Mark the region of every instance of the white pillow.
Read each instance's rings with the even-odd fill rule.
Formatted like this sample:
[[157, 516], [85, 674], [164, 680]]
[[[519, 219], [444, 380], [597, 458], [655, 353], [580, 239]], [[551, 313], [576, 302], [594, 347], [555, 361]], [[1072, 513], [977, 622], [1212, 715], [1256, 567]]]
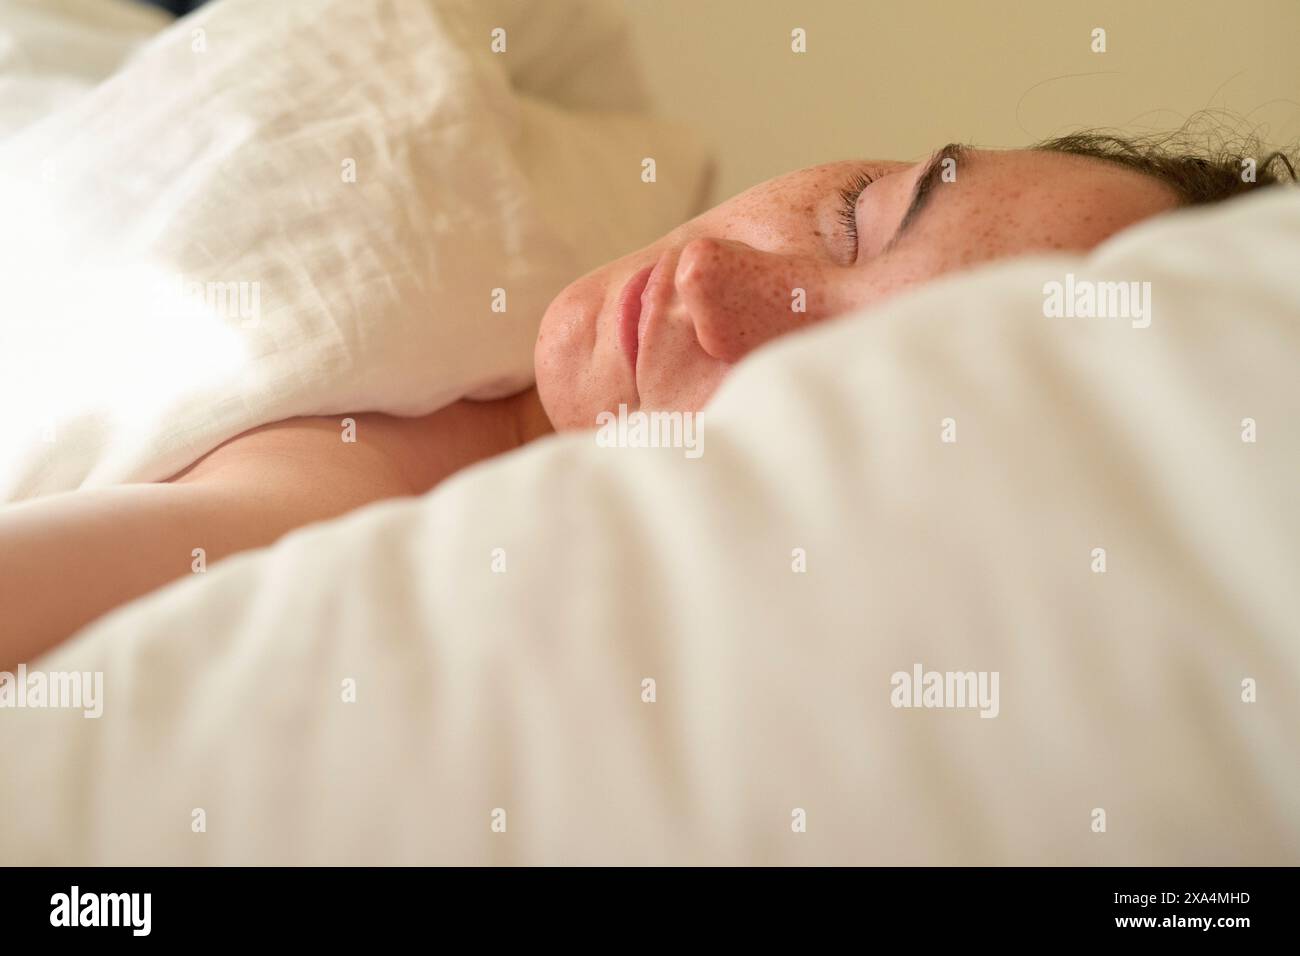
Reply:
[[[38, 671], [103, 673], [102, 717], [86, 720], [78, 709], [0, 711], [0, 766], [23, 770], [0, 775], [0, 854], [16, 864], [524, 863], [1255, 865], [1300, 863], [1299, 497], [1300, 191], [1152, 220], [1091, 255], [1016, 262], [931, 285], [888, 306], [779, 341], [740, 365], [705, 414], [703, 454], [598, 447], [589, 434], [558, 437], [465, 473], [421, 500], [384, 503], [229, 561], [116, 612], [37, 665]], [[1078, 280], [1151, 281], [1152, 320], [1044, 317], [1046, 283]], [[1000, 674], [996, 718], [972, 708], [894, 708], [893, 676], [923, 670]], [[205, 809], [207, 832], [191, 832], [193, 808]]]
[[[577, 275], [659, 237], [694, 211], [707, 164], [690, 138], [641, 114], [566, 109], [510, 84], [511, 47], [496, 55], [470, 0], [394, 4], [371, 0], [303, 0], [290, 4], [224, 0], [174, 24], [98, 90], [0, 147], [0, 273], [9, 303], [0, 319], [0, 404], [23, 410], [16, 435], [0, 447], [0, 501], [107, 483], [163, 479], [231, 436], [262, 423], [299, 415], [375, 410], [420, 415], [462, 397], [499, 397], [530, 382], [536, 326], [549, 299]], [[544, 42], [563, 36], [567, 19], [551, 25], [540, 6], [527, 26], [514, 27], [513, 48], [528, 52], [530, 30]], [[636, 86], [631, 64], [609, 64], [610, 89]], [[553, 9], [573, 17], [593, 0], [572, 0]], [[657, 182], [641, 181], [644, 157], [657, 160]], [[579, 64], [587, 52], [568, 38], [560, 48]]]

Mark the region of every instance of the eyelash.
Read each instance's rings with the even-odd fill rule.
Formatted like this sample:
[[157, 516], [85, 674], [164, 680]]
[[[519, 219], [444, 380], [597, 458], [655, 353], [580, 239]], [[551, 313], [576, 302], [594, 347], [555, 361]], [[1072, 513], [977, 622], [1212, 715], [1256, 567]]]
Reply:
[[865, 172], [858, 172], [839, 192], [842, 202], [839, 214], [839, 218], [852, 242], [853, 258], [857, 258], [859, 247], [856, 216], [856, 206], [858, 200], [867, 187], [875, 181], [875, 177]]

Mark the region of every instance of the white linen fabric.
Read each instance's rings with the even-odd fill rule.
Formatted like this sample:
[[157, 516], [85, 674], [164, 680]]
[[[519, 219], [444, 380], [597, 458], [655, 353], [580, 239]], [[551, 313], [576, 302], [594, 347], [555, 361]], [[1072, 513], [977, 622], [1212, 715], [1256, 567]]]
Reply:
[[[1160, 218], [1117, 237], [1088, 256], [1023, 260], [935, 283], [888, 305], [772, 344], [740, 365], [705, 414], [703, 452], [599, 447], [588, 434], [554, 437], [458, 476], [422, 499], [385, 502], [217, 566], [113, 613], [34, 667], [103, 674], [102, 717], [55, 709], [0, 710], [0, 857], [12, 863], [511, 863], [1300, 864], [1300, 497], [1300, 387], [1300, 191], [1274, 194]], [[1071, 275], [1077, 281], [1150, 281], [1150, 326], [1124, 318], [1045, 318], [1045, 289]], [[996, 718], [969, 707], [894, 707], [894, 675], [925, 670], [999, 674]]]
[[[94, 485], [165, 479], [226, 439], [257, 425], [298, 415], [380, 411], [408, 415], [428, 413], [459, 398], [498, 398], [530, 383], [536, 327], [550, 298], [583, 272], [654, 240], [694, 213], [708, 167], [706, 157], [687, 134], [638, 112], [643, 96], [618, 20], [606, 4], [583, 0], [524, 7], [509, 2], [354, 0], [221, 0], [173, 23], [102, 85], [0, 145], [0, 278], [7, 292], [0, 314], [0, 405], [19, 410], [12, 435], [0, 448], [0, 502]], [[542, 50], [574, 66], [565, 77], [547, 75]], [[493, 49], [497, 23], [507, 24], [502, 52]], [[646, 158], [656, 161], [654, 181], [642, 181]]]
[[173, 20], [166, 12], [128, 0], [0, 0], [0, 140], [78, 99], [117, 69], [139, 46]]

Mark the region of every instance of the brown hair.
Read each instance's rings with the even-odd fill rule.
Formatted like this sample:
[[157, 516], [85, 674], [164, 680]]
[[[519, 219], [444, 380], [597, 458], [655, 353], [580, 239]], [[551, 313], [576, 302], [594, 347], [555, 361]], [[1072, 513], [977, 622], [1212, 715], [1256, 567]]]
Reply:
[[[1296, 163], [1286, 152], [1278, 150], [1266, 152], [1252, 136], [1240, 141], [1198, 146], [1186, 129], [1180, 132], [1138, 136], [1130, 136], [1094, 130], [1088, 130], [1041, 141], [1030, 148], [1109, 161], [1150, 176], [1170, 187], [1179, 197], [1183, 205], [1210, 204], [1282, 183], [1297, 182]], [[1245, 175], [1253, 167], [1253, 182]]]

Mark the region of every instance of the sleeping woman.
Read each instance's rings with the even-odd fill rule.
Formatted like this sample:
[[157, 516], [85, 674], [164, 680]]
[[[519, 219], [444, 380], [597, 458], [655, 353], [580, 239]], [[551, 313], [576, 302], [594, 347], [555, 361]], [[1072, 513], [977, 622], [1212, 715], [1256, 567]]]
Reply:
[[[483, 403], [462, 401], [417, 419], [355, 413], [357, 443], [339, 441], [339, 417], [296, 418], [251, 429], [220, 446], [164, 482], [72, 491], [0, 509], [0, 671], [37, 656], [112, 609], [190, 572], [193, 548], [203, 547], [209, 561], [269, 544], [294, 528], [334, 517], [382, 498], [422, 494], [467, 466], [519, 447], [552, 431], [594, 428], [597, 414], [625, 404], [631, 409], [688, 411], [702, 408], [732, 366], [771, 339], [882, 301], [903, 290], [983, 262], [1042, 252], [1084, 252], [1131, 225], [1181, 207], [1214, 202], [1295, 176], [1291, 163], [1279, 153], [1259, 160], [1254, 182], [1241, 179], [1243, 154], [1199, 156], [1147, 142], [1078, 134], [1022, 150], [989, 151], [948, 144], [918, 163], [846, 161], [800, 170], [756, 186], [675, 229], [659, 241], [576, 280], [553, 301], [542, 320], [535, 351], [536, 387], [508, 399]], [[794, 288], [806, 290], [806, 311], [791, 310]]]

